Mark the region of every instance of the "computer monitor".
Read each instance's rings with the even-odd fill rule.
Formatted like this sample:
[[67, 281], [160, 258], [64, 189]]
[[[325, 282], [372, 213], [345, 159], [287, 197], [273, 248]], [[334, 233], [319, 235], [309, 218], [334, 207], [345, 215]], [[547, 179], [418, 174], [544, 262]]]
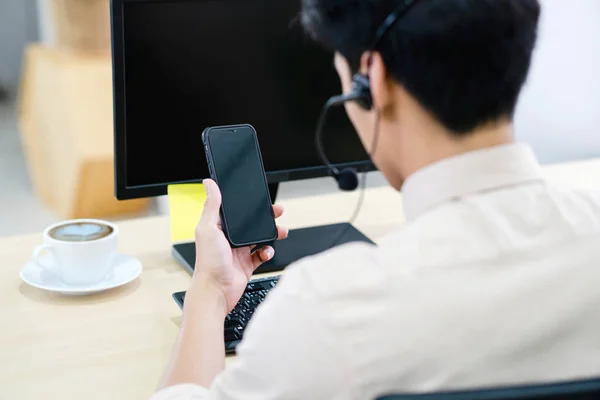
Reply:
[[[341, 92], [339, 80], [334, 68], [332, 54], [313, 42], [303, 31], [296, 17], [299, 6], [299, 0], [113, 0], [113, 24], [115, 84], [115, 117], [116, 195], [119, 200], [165, 194], [168, 184], [200, 181], [209, 176], [201, 142], [201, 132], [208, 126], [250, 123], [256, 128], [270, 183], [325, 176], [327, 172], [318, 156], [314, 142], [314, 130], [322, 106], [329, 97]], [[342, 107], [328, 117], [324, 138], [326, 152], [333, 163], [365, 170], [373, 167]]]
[[[115, 187], [118, 200], [167, 194], [168, 184], [198, 182], [209, 176], [201, 140], [201, 132], [209, 126], [249, 123], [256, 128], [269, 183], [326, 176], [328, 172], [320, 160], [315, 146], [314, 131], [322, 106], [330, 96], [341, 93], [341, 86], [333, 65], [332, 53], [313, 43], [306, 35], [297, 20], [299, 0], [112, 0], [115, 133]], [[324, 148], [331, 161], [339, 167], [351, 166], [362, 172], [374, 169], [342, 107], [330, 113], [324, 133]]]

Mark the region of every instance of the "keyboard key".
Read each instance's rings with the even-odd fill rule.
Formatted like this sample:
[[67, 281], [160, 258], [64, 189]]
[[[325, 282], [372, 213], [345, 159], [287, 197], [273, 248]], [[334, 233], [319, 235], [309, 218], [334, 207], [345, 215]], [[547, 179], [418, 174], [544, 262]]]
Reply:
[[240, 340], [234, 340], [225, 343], [225, 347], [227, 352], [230, 353], [234, 352], [236, 347], [242, 341]]
[[224, 326], [225, 331], [226, 330], [235, 328], [241, 324], [236, 320], [230, 319], [232, 320], [227, 321], [226, 319]]
[[238, 327], [225, 329], [225, 341], [228, 341], [236, 339], [241, 339], [242, 335], [241, 331], [240, 330], [241, 326]]
[[229, 330], [225, 330], [224, 333], [224, 337], [226, 342], [239, 339], [238, 338], [238, 337], [234, 331], [233, 329]]
[[263, 297], [260, 293], [262, 292], [258, 291], [260, 292], [253, 292], [245, 299], [255, 305], [261, 302], [263, 298]]
[[246, 291], [250, 292], [258, 290], [262, 289], [261, 288], [260, 284], [252, 282], [247, 285]]

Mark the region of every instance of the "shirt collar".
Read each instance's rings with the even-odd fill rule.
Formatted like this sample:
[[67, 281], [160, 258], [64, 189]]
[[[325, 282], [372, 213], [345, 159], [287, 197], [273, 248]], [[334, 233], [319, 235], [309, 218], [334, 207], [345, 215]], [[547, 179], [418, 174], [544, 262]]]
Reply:
[[542, 180], [541, 168], [531, 148], [524, 144], [507, 144], [475, 151], [448, 158], [425, 167], [410, 176], [405, 182], [402, 188], [403, 202], [405, 215], [408, 220], [412, 220], [428, 210], [444, 202], [485, 191]]

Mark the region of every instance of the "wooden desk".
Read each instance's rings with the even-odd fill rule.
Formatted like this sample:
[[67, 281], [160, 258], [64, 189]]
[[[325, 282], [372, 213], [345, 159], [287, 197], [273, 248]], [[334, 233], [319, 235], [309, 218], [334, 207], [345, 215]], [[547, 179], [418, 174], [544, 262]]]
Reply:
[[[73, 399], [132, 400], [149, 398], [158, 383], [169, 358], [179, 327], [181, 312], [170, 296], [173, 292], [187, 289], [190, 276], [171, 259], [168, 220], [165, 216], [124, 222], [120, 224], [121, 234], [120, 251], [139, 257], [145, 267], [140, 279], [120, 289], [87, 297], [67, 297], [50, 294], [28, 286], [19, 280], [19, 270], [29, 259], [31, 250], [41, 241], [41, 234], [0, 239], [0, 399]], [[291, 228], [344, 221], [352, 214], [358, 194], [335, 193], [286, 201], [286, 213], [281, 222]], [[390, 188], [384, 187], [368, 190], [362, 212], [355, 225], [375, 241], [403, 223], [401, 196]], [[548, 167], [546, 173], [557, 182], [582, 188], [600, 187], [600, 159]]]

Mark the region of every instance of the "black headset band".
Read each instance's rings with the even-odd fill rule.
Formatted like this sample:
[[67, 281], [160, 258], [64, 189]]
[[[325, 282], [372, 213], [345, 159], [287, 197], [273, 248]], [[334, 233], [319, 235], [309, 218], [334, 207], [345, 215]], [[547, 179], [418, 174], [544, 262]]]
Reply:
[[386, 17], [377, 30], [372, 44], [369, 49], [374, 51], [393, 25], [398, 21], [409, 11], [412, 6], [416, 4], [420, 0], [401, 0], [401, 4]]

